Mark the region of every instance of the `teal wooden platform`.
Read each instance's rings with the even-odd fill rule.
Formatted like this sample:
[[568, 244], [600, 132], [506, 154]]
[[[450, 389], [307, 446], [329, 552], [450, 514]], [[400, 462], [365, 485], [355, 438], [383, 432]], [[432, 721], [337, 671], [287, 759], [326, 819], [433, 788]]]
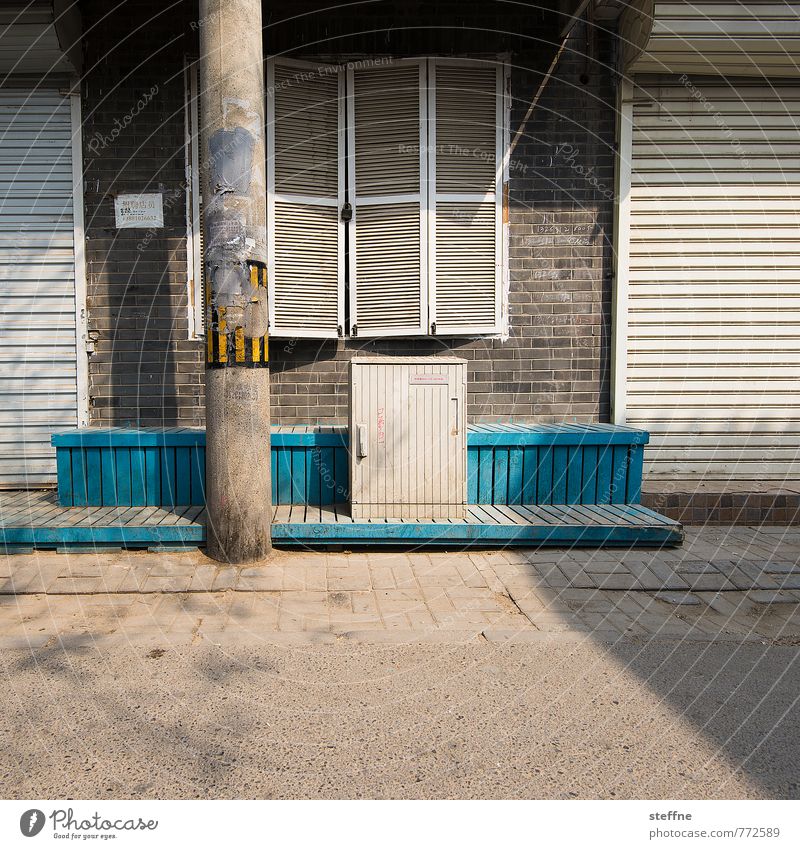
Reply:
[[[273, 538], [277, 545], [302, 546], [331, 544], [354, 545], [397, 544], [464, 546], [520, 545], [533, 546], [660, 546], [681, 544], [681, 525], [640, 505], [469, 505], [467, 520], [385, 520], [353, 521], [346, 505], [280, 505], [274, 508]], [[55, 491], [1, 492], [0, 497], [0, 543], [6, 552], [29, 549], [61, 549], [99, 547], [145, 548], [178, 545], [197, 546], [205, 542], [204, 509], [198, 505], [167, 508], [151, 506], [60, 507]]]
[[[649, 440], [648, 432], [617, 425], [564, 423], [555, 425], [473, 424], [467, 428], [467, 502], [482, 505], [565, 504], [626, 504], [640, 501], [643, 447]], [[55, 433], [51, 439], [57, 454], [59, 499], [64, 506], [150, 506], [203, 505], [205, 501], [205, 430], [184, 428], [84, 428]], [[275, 505], [303, 504], [330, 505], [349, 502], [348, 436], [346, 427], [295, 425], [271, 429], [272, 500]]]

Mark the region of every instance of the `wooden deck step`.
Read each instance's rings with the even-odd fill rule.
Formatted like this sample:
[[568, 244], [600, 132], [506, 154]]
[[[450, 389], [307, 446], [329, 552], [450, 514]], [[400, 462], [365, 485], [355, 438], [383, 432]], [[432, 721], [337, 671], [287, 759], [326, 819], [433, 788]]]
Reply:
[[[674, 545], [683, 541], [680, 524], [640, 505], [468, 505], [466, 519], [385, 519], [353, 520], [347, 504], [334, 504], [325, 506], [279, 505], [273, 509], [273, 538], [277, 544], [304, 545], [327, 543], [374, 545], [404, 543], [439, 545], [584, 545], [589, 546]], [[6, 496], [0, 502], [0, 545], [47, 548], [89, 544], [143, 547], [165, 543], [200, 544], [205, 540], [205, 510], [200, 506], [154, 507], [59, 507], [52, 492], [24, 492], [16, 499]]]

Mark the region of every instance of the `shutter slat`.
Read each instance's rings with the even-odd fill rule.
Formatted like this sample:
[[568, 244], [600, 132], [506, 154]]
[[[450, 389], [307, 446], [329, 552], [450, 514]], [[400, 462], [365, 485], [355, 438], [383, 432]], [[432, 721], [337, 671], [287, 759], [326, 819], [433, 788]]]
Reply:
[[[435, 139], [431, 144], [436, 153], [431, 192], [433, 247], [431, 259], [432, 268], [433, 314], [437, 334], [497, 333], [501, 331], [502, 261], [502, 224], [500, 220], [502, 183], [502, 150], [504, 114], [500, 82], [501, 68], [484, 64], [468, 65], [432, 59]], [[490, 196], [482, 202], [473, 197], [477, 194]]]
[[270, 60], [268, 64], [267, 122], [268, 126], [268, 281], [270, 292], [270, 333], [275, 336], [336, 337], [343, 323], [344, 251], [344, 233], [339, 212], [344, 199], [343, 158], [343, 89], [341, 72], [331, 67], [321, 70], [314, 65], [286, 60]]
[[427, 332], [426, 261], [425, 221], [421, 188], [424, 184], [424, 103], [425, 63], [419, 60], [400, 61], [390, 68], [358, 70], [349, 74], [351, 164], [350, 189], [354, 204], [354, 219], [351, 225], [351, 323], [356, 325], [358, 336], [381, 335], [417, 335]]

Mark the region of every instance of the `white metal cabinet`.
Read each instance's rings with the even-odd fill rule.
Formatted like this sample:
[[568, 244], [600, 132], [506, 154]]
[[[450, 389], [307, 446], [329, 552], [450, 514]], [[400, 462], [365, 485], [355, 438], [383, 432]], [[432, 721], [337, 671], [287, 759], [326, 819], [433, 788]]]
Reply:
[[352, 513], [354, 519], [379, 518], [423, 518], [464, 519], [466, 514], [466, 361], [458, 358], [430, 357], [395, 358], [372, 357], [355, 359], [351, 362], [350, 385], [350, 470]]

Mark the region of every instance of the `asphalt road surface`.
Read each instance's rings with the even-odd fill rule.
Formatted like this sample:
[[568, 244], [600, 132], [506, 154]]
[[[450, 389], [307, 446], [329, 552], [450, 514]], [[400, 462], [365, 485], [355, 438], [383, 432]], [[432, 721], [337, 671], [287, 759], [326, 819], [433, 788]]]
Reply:
[[800, 791], [799, 647], [747, 643], [622, 640], [607, 646], [592, 640], [516, 645], [493, 644], [479, 638], [467, 645], [253, 645], [221, 648], [204, 643], [156, 649], [126, 645], [4, 651], [0, 657], [0, 797], [21, 798], [797, 798]]

